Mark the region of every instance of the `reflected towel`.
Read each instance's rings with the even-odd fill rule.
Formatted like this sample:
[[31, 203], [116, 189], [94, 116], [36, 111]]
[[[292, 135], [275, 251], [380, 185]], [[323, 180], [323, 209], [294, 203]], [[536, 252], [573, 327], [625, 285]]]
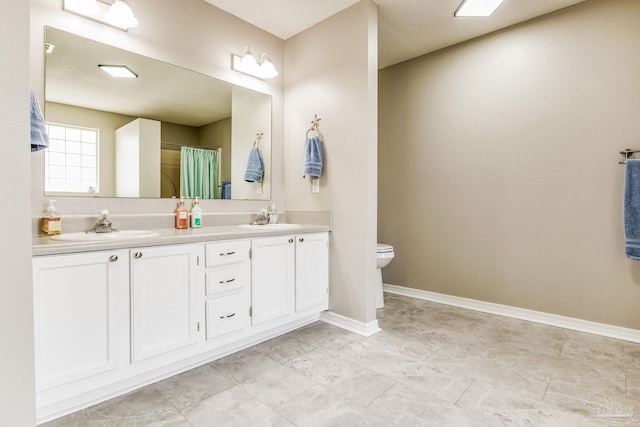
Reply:
[[303, 177], [310, 176], [313, 178], [319, 178], [321, 175], [323, 166], [322, 143], [318, 135], [310, 138], [306, 137], [303, 158]]
[[31, 135], [30, 139], [31, 149], [32, 152], [41, 150], [47, 148], [49, 144], [48, 136], [46, 132], [46, 129], [42, 112], [33, 86], [30, 87], [30, 121]]
[[256, 147], [251, 150], [249, 154], [244, 180], [248, 182], [261, 182], [264, 174], [264, 163], [262, 155], [259, 149]]
[[222, 181], [222, 199], [231, 199], [231, 182], [229, 181]]
[[625, 246], [626, 254], [629, 259], [640, 260], [640, 159], [630, 159], [626, 161], [626, 172], [624, 190], [624, 218]]

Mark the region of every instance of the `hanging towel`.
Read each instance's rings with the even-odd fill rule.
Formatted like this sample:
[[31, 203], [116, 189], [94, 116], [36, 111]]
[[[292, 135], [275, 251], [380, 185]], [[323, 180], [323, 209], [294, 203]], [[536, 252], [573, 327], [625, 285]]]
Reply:
[[31, 150], [32, 152], [41, 150], [48, 147], [49, 142], [42, 112], [33, 86], [30, 87], [30, 129], [31, 127], [30, 138]]
[[310, 138], [308, 136], [305, 141], [303, 160], [303, 177], [310, 176], [313, 178], [319, 178], [321, 175], [323, 167], [322, 142], [318, 135]]
[[254, 147], [249, 154], [247, 165], [244, 178], [246, 182], [262, 182], [263, 177], [264, 173], [264, 163], [262, 155], [260, 151], [257, 147]]
[[640, 260], [640, 159], [630, 159], [626, 161], [626, 171], [624, 191], [624, 219], [625, 245], [626, 255], [629, 259]]

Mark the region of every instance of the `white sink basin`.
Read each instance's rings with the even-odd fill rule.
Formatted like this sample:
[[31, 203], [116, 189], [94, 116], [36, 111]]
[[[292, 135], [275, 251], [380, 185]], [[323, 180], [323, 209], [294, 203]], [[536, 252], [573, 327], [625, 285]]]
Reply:
[[243, 224], [238, 226], [241, 228], [251, 229], [258, 230], [266, 230], [264, 231], [273, 230], [280, 230], [297, 229], [302, 227], [298, 224], [271, 224], [261, 225], [247, 224]]
[[120, 230], [116, 232], [106, 233], [90, 233], [80, 232], [59, 234], [51, 237], [52, 240], [69, 241], [106, 241], [127, 239], [151, 237], [158, 236], [159, 233], [155, 231], [137, 230]]

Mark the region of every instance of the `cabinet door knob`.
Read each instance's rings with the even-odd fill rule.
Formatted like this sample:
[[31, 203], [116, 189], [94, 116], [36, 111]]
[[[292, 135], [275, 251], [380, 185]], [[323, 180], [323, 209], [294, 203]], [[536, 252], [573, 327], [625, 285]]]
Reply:
[[116, 262], [118, 261], [118, 257], [117, 255], [113, 255], [109, 257], [109, 262]]
[[140, 259], [142, 257], [142, 253], [140, 252], [136, 252], [134, 255], [134, 256], [136, 259]]
[[304, 242], [304, 238], [301, 237], [297, 240], [300, 242]]
[[295, 241], [293, 239], [289, 239], [288, 241], [289, 243], [293, 243]]

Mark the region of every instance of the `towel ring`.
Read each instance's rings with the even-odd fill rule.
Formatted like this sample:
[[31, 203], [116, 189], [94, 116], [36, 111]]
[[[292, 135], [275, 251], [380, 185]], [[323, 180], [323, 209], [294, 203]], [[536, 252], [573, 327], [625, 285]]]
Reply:
[[314, 131], [318, 133], [318, 136], [321, 136], [319, 129], [319, 121], [322, 119], [318, 117], [317, 114], [314, 114], [314, 118], [311, 122], [312, 124], [311, 128], [309, 128], [306, 134], [306, 137], [308, 137], [310, 132]]

